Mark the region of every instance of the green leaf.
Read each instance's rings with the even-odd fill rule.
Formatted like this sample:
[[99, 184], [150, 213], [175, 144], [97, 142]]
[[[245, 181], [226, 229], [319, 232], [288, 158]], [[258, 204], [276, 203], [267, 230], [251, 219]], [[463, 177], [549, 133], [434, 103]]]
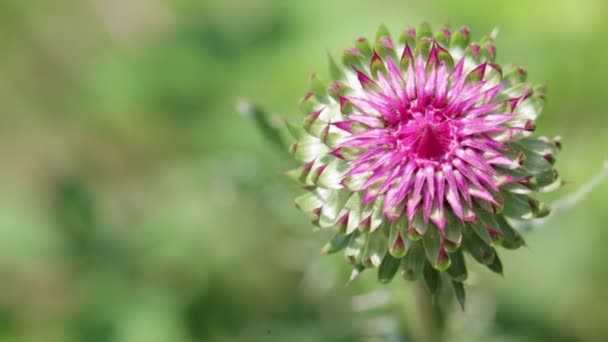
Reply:
[[419, 242], [414, 242], [410, 247], [406, 255], [402, 260], [402, 265], [403, 269], [402, 274], [404, 278], [408, 280], [413, 281], [419, 278], [421, 274], [425, 264], [427, 263], [425, 253], [422, 244]]
[[447, 50], [442, 47], [438, 47], [438, 58], [440, 62], [443, 61], [448, 69], [449, 70], [451, 70], [454, 66], [454, 61], [452, 55]]
[[312, 161], [303, 165], [295, 169], [290, 170], [286, 172], [285, 173], [286, 176], [300, 183], [304, 184], [308, 184], [307, 179], [309, 175], [313, 165]]
[[550, 141], [547, 137], [541, 137], [537, 138], [527, 137], [512, 143], [514, 145], [522, 149], [532, 151], [542, 156], [557, 153], [557, 148], [554, 143]]
[[513, 65], [508, 65], [504, 68], [503, 79], [507, 84], [512, 86], [521, 83], [525, 82], [527, 78], [527, 72], [523, 68]]
[[[474, 69], [470, 72], [467, 74], [466, 81], [468, 83], [475, 84], [479, 82], [483, 79], [487, 67], [486, 65], [482, 65], [479, 67]], [[468, 56], [470, 50], [471, 52], [470, 47], [466, 50]], [[477, 63], [478, 58], [475, 58], [475, 62]]]
[[328, 121], [320, 117], [325, 113], [322, 113], [326, 110], [322, 109], [310, 113], [304, 118], [302, 127], [297, 126], [294, 130], [292, 123], [287, 122], [288, 131], [293, 135], [298, 141], [303, 134], [302, 129], [311, 135], [316, 137], [320, 136], [328, 125]]
[[490, 42], [486, 42], [482, 44], [481, 43], [480, 56], [481, 54], [481, 59], [487, 61], [494, 62], [496, 57], [496, 49], [494, 44]]
[[428, 58], [431, 47], [432, 46], [432, 42], [427, 40], [422, 40], [424, 41], [418, 41], [415, 46], [414, 51], [414, 56], [422, 55], [424, 59]]
[[531, 188], [516, 182], [512, 182], [501, 186], [502, 190], [511, 192], [517, 194], [528, 194], [532, 192]]
[[434, 38], [437, 42], [438, 43], [444, 46], [447, 46], [448, 42], [448, 37], [444, 31], [445, 30], [449, 30], [449, 28], [447, 27], [442, 28], [444, 29], [436, 30], [438, 31], [434, 34]]
[[387, 215], [391, 215], [395, 217], [396, 217], [402, 214], [404, 210], [405, 206], [405, 201], [402, 201], [401, 203], [396, 206], [392, 206], [388, 208], [388, 210], [384, 213]]
[[467, 225], [483, 240], [483, 241], [489, 245], [491, 244], [492, 240], [489, 233], [484, 224], [478, 221], [474, 222], [472, 222]]
[[501, 67], [497, 64], [491, 64], [490, 63], [486, 69], [486, 72], [484, 76], [484, 80], [488, 82], [488, 85], [496, 85], [502, 81], [502, 71]]
[[415, 37], [414, 37], [407, 32], [410, 30], [403, 30], [399, 36], [398, 41], [400, 44], [406, 46], [404, 45], [414, 46], [415, 44]]
[[316, 184], [321, 187], [328, 189], [339, 189], [343, 188], [341, 182], [349, 168], [347, 162], [341, 159], [336, 158], [328, 158], [330, 162], [328, 162], [316, 181]]
[[542, 218], [547, 216], [551, 213], [551, 209], [549, 206], [542, 202], [540, 202], [534, 199], [530, 199], [529, 203], [533, 211], [534, 218]]
[[355, 264], [360, 262], [362, 258], [363, 251], [367, 243], [369, 235], [367, 234], [360, 234], [353, 237], [346, 248], [344, 252], [345, 257], [348, 262], [352, 264]]
[[529, 185], [534, 191], [543, 192], [554, 190], [562, 185], [562, 182], [558, 175], [557, 171], [552, 169], [548, 171], [538, 174], [529, 180]]
[[525, 244], [520, 234], [512, 228], [510, 224], [507, 221], [502, 215], [498, 215], [496, 218], [498, 225], [498, 229], [503, 233], [504, 239], [502, 243], [502, 246], [507, 249], [516, 249]]
[[515, 238], [517, 232], [516, 232], [508, 222], [503, 215], [497, 215], [495, 218], [497, 225], [496, 227], [501, 230], [504, 235], [505, 241], [513, 241]]
[[423, 272], [423, 276], [426, 284], [431, 294], [435, 295], [437, 292], [439, 288], [440, 278], [438, 271], [431, 266], [431, 265], [427, 263], [424, 267]]
[[299, 107], [301, 112], [307, 115], [314, 111], [319, 109], [319, 105], [314, 97], [314, 94], [311, 92], [307, 92], [301, 100], [300, 105]]
[[405, 256], [410, 243], [409, 239], [402, 234], [405, 230], [404, 226], [408, 225], [407, 224], [407, 219], [403, 216], [402, 216], [391, 223], [390, 228], [388, 243], [389, 250], [390, 254], [396, 258], [401, 258]]
[[498, 254], [496, 254], [492, 263], [488, 265], [487, 265], [489, 269], [493, 271], [498, 274], [503, 275], [503, 266]]
[[452, 283], [457, 300], [460, 306], [462, 311], [464, 311], [465, 307], [465, 302], [466, 300], [464, 287], [462, 283], [460, 282], [453, 281]]
[[304, 129], [298, 125], [296, 125], [288, 121], [285, 121], [285, 125], [287, 129], [290, 134], [294, 139], [299, 140], [306, 135], [306, 133]]
[[355, 194], [354, 192], [345, 205], [345, 207], [349, 212], [349, 217], [347, 225], [347, 233], [355, 231], [359, 226], [363, 217], [362, 216], [362, 212], [363, 210], [361, 200], [362, 202], [362, 197], [361, 193], [357, 192]]
[[370, 44], [368, 40], [364, 38], [359, 38], [356, 42], [355, 46], [361, 53], [364, 57], [364, 58], [368, 58], [371, 57], [373, 51]]
[[529, 173], [533, 175], [537, 175], [551, 170], [553, 166], [545, 157], [538, 154], [529, 150], [523, 149], [522, 151], [524, 152], [525, 158], [522, 165], [522, 168]]
[[534, 214], [532, 209], [530, 205], [530, 198], [525, 195], [521, 195], [505, 192], [504, 195], [504, 209], [503, 214], [508, 217], [518, 219], [528, 220], [534, 218]]
[[372, 58], [370, 66], [370, 73], [373, 78], [377, 80], [378, 78], [378, 72], [382, 72], [385, 76], [387, 72], [385, 65], [383, 61], [379, 55], [375, 53]]
[[450, 46], [453, 47], [459, 48], [463, 50], [469, 43], [469, 38], [468, 29], [464, 27], [460, 29], [453, 32], [451, 37]]
[[334, 80], [341, 80], [345, 78], [345, 76], [343, 68], [338, 65], [332, 56], [328, 52], [328, 59], [331, 78]]
[[468, 276], [468, 272], [466, 266], [463, 253], [461, 250], [459, 250], [453, 253], [450, 253], [451, 263], [450, 267], [447, 270], [447, 272], [453, 280], [458, 282], [462, 282], [466, 280]]
[[339, 190], [331, 190], [331, 193], [327, 199], [327, 200], [321, 211], [319, 222], [321, 228], [329, 228], [333, 227], [340, 216], [345, 205], [353, 193], [349, 190], [345, 189]]
[[380, 283], [389, 283], [393, 279], [399, 268], [400, 264], [400, 260], [394, 257], [390, 253], [386, 253], [379, 267], [378, 274], [378, 279]]
[[374, 207], [372, 213], [370, 225], [370, 230], [373, 231], [379, 228], [380, 226], [384, 221], [383, 211], [384, 195], [377, 197], [374, 203]]
[[421, 239], [422, 237], [422, 236], [413, 226], [409, 226], [406, 233], [408, 238], [409, 239], [413, 241], [417, 241]]
[[496, 218], [498, 215], [482, 210], [476, 210], [476, 213], [478, 218], [483, 224], [483, 225], [491, 227], [497, 227], [498, 223], [497, 224]]
[[381, 25], [378, 30], [376, 36], [376, 41], [375, 48], [377, 53], [381, 56], [385, 58], [393, 58], [394, 61], [398, 60], [396, 52], [391, 48], [387, 47], [386, 41], [392, 41], [391, 36], [387, 28], [383, 25]]
[[326, 255], [335, 253], [344, 249], [357, 234], [357, 232], [349, 235], [337, 234], [328, 242], [325, 244], [320, 253], [322, 255]]
[[321, 80], [317, 74], [313, 74], [310, 80], [310, 90], [314, 95], [314, 96], [319, 102], [324, 103], [328, 103], [329, 98], [328, 97], [327, 91], [327, 87], [323, 81]]
[[445, 271], [449, 267], [451, 262], [450, 258], [448, 254], [443, 247], [441, 243], [441, 237], [438, 228], [434, 225], [433, 225], [422, 238], [424, 248], [428, 259], [431, 264], [435, 268], [440, 271]]
[[[345, 95], [353, 91], [354, 90], [343, 82], [337, 81], [335, 81], [329, 85], [328, 91], [330, 95], [334, 100], [335, 101], [339, 103], [340, 101], [340, 97]], [[336, 120], [331, 120], [334, 121]]]
[[489, 212], [485, 210], [476, 210], [478, 220], [477, 224], [473, 224], [479, 236], [487, 243], [493, 246], [502, 244], [504, 238], [504, 234], [500, 230], [497, 223], [496, 218], [497, 214]]
[[463, 224], [450, 210], [446, 215], [446, 224], [444, 228], [443, 235], [446, 241], [446, 248], [450, 253], [458, 249], [462, 242], [462, 236]]
[[292, 145], [291, 152], [294, 158], [299, 161], [305, 163], [315, 160], [318, 156], [322, 155], [326, 155], [330, 150], [321, 140], [307, 133], [303, 133], [303, 135], [299, 141], [296, 144]]
[[544, 98], [537, 95], [539, 94], [535, 94], [518, 103], [513, 112], [516, 116], [517, 119], [524, 120], [528, 120], [535, 121], [539, 116], [541, 114], [544, 107]]
[[363, 173], [355, 175], [349, 177], [344, 180], [344, 185], [345, 183], [346, 187], [352, 191], [360, 191], [364, 190], [363, 186], [368, 178], [370, 174], [371, 173]]
[[419, 40], [426, 37], [432, 37], [433, 35], [432, 29], [429, 23], [425, 22], [422, 22], [418, 27], [416, 31], [416, 40]]
[[387, 250], [387, 239], [385, 233], [381, 230], [377, 230], [369, 234], [369, 237], [365, 248], [363, 258], [363, 262], [364, 266], [369, 267], [377, 267], [380, 265]]
[[[401, 70], [405, 71], [409, 68], [410, 63], [415, 63], [415, 58], [412, 51], [410, 46], [408, 42], [408, 45], [405, 46], [405, 50], [403, 54], [399, 63]], [[410, 45], [414, 47], [416, 46], [414, 45]], [[414, 44], [416, 43], [411, 43]], [[414, 66], [413, 64], [411, 65]]]
[[342, 62], [345, 66], [361, 68], [363, 67], [363, 64], [362, 59], [364, 58], [359, 50], [355, 49], [355, 51], [352, 50], [352, 49], [348, 49], [343, 53], [342, 58]]
[[376, 42], [384, 37], [390, 37], [390, 33], [385, 25], [380, 25], [378, 28], [375, 38]]
[[429, 229], [427, 233], [423, 235], [422, 240], [425, 252], [429, 261], [432, 265], [436, 265], [438, 259], [441, 242], [441, 237], [438, 230], [433, 228]]
[[365, 270], [365, 266], [359, 263], [354, 265], [349, 278], [347, 285], [351, 283], [353, 281]]
[[405, 238], [397, 231], [396, 235], [394, 236], [392, 240], [389, 240], [389, 250], [390, 254], [394, 256], [394, 257], [401, 258], [406, 255], [408, 247], [409, 239]]
[[487, 265], [491, 264], [494, 261], [495, 253], [494, 249], [485, 242], [475, 233], [469, 230], [465, 230], [463, 237], [463, 245], [468, 252], [470, 253], [472, 257], [480, 263]]
[[[444, 228], [443, 229], [443, 237], [447, 240], [453, 243], [458, 246], [459, 246], [462, 241], [462, 230], [463, 226], [461, 222], [457, 219], [453, 221], [450, 219], [448, 219]], [[453, 215], [448, 215], [449, 217]]]
[[304, 212], [310, 212], [324, 205], [329, 197], [331, 192], [330, 190], [316, 188], [296, 198], [294, 201], [297, 208]]
[[424, 221], [424, 219], [421, 211], [419, 209], [414, 215], [410, 224], [417, 232], [419, 236], [424, 236], [428, 229], [429, 225], [429, 223]]

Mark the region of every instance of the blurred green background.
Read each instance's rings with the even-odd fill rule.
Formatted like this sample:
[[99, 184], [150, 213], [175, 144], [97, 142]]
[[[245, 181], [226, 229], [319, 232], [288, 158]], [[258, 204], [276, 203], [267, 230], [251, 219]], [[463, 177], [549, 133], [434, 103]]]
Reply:
[[[340, 256], [322, 258], [317, 255], [328, 234], [311, 232], [308, 218], [293, 208], [292, 199], [299, 190], [280, 174], [290, 165], [256, 130], [250, 121], [234, 112], [234, 102], [242, 96], [252, 98], [282, 117], [298, 119], [298, 101], [307, 89], [307, 79], [314, 70], [326, 75], [326, 50], [337, 55], [361, 35], [371, 36], [382, 22], [394, 32], [424, 20], [434, 24], [468, 25], [477, 39], [497, 26], [502, 30], [497, 42], [499, 61], [525, 65], [532, 81], [549, 81], [548, 103], [536, 131], [546, 135], [562, 134], [565, 144], [557, 166], [570, 185], [544, 198], [551, 202], [571, 193], [599, 172], [608, 150], [608, 3], [604, 0], [418, 1], [308, 0], [65, 0], [43, 1], [2, 0], [0, 10], [0, 341], [173, 342], [212, 341], [402, 341], [410, 337], [411, 286], [400, 279], [380, 287], [371, 271], [349, 286], [344, 285], [350, 271]], [[571, 210], [555, 215], [544, 227], [526, 235], [529, 249], [501, 253], [506, 270], [504, 279], [484, 270], [471, 275], [467, 312], [455, 311], [448, 321], [448, 341], [608, 341], [607, 211], [608, 184], [602, 184]]]

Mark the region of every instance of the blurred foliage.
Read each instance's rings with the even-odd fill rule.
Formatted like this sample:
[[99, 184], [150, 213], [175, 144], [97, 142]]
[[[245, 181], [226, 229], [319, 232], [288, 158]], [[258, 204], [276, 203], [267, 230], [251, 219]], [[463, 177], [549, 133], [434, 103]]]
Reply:
[[[280, 175], [289, 163], [258, 133], [252, 123], [235, 113], [234, 102], [242, 96], [251, 97], [288, 118], [297, 119], [297, 101], [306, 89], [306, 78], [315, 70], [326, 76], [326, 49], [337, 55], [360, 35], [371, 35], [381, 22], [395, 31], [425, 19], [434, 24], [469, 25], [476, 37], [500, 26], [498, 60], [525, 65], [532, 80], [549, 82], [548, 104], [537, 128], [541, 134], [563, 134], [565, 147], [558, 162], [563, 177], [573, 185], [547, 198], [551, 201], [572, 191], [596, 173], [607, 156], [608, 58], [608, 2], [601, 0], [428, 1], [416, 1], [154, 0], [71, 0], [40, 1], [4, 0], [0, 4], [0, 236], [0, 341], [129, 341], [399, 341], [410, 336], [402, 317], [412, 315], [410, 288], [400, 280], [379, 289], [373, 274], [365, 274], [351, 286], [344, 287], [349, 272], [338, 258], [317, 257], [326, 235], [312, 232], [307, 220], [291, 207], [297, 189]], [[529, 250], [503, 254], [505, 280], [484, 272], [472, 278], [468, 311], [453, 314], [448, 322], [450, 341], [608, 341], [606, 289], [608, 285], [605, 214], [608, 192], [604, 184], [575, 208], [552, 218], [541, 230], [527, 234]]]

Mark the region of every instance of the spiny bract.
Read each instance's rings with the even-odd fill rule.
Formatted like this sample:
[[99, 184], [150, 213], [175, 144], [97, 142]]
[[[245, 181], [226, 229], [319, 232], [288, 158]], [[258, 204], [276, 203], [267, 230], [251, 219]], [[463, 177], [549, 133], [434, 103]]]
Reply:
[[396, 42], [384, 27], [380, 27], [373, 43], [361, 37], [354, 46], [344, 52], [342, 66], [329, 57], [332, 82], [326, 85], [314, 74], [310, 92], [303, 97], [302, 108], [306, 116], [301, 126], [287, 125], [297, 142], [291, 146], [291, 154], [303, 165], [287, 174], [301, 183], [307, 192], [295, 201], [300, 210], [312, 213], [312, 222], [319, 228], [336, 229], [336, 236], [322, 249], [322, 255], [345, 249], [346, 260], [354, 265], [354, 276], [365, 268], [379, 267], [379, 281], [388, 283], [400, 269], [405, 279], [414, 280], [423, 275], [431, 290], [436, 290], [438, 280], [450, 279], [462, 304], [464, 297], [462, 282], [468, 277], [463, 255], [468, 252], [475, 260], [502, 274], [502, 265], [494, 247], [517, 248], [524, 244], [522, 238], [512, 226], [515, 221], [542, 217], [550, 212], [545, 205], [528, 196], [531, 192], [550, 191], [562, 184], [553, 168], [554, 156], [560, 147], [559, 138], [531, 137], [544, 102], [544, 86], [528, 86], [524, 69], [512, 66], [502, 68], [495, 63], [494, 35], [486, 36], [478, 42], [469, 42], [469, 31], [466, 27], [452, 32], [446, 27], [434, 33], [427, 23], [418, 28], [405, 30]]

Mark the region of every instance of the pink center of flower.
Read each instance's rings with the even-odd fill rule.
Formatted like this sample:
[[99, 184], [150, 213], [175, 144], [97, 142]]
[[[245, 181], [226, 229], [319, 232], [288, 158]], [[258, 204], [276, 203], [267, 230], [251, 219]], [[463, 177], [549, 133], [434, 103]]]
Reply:
[[447, 152], [449, 140], [444, 138], [445, 134], [443, 132], [446, 125], [431, 123], [433, 122], [424, 122], [419, 126], [420, 128], [413, 150], [417, 157], [421, 159], [435, 160], [440, 158]]
[[393, 132], [397, 149], [402, 153], [414, 156], [418, 163], [422, 164], [427, 162], [434, 163], [443, 160], [449, 156], [452, 148], [456, 143], [455, 128], [452, 122], [440, 114], [442, 113], [429, 108], [426, 115], [418, 112], [409, 115], [395, 126], [389, 127]]

